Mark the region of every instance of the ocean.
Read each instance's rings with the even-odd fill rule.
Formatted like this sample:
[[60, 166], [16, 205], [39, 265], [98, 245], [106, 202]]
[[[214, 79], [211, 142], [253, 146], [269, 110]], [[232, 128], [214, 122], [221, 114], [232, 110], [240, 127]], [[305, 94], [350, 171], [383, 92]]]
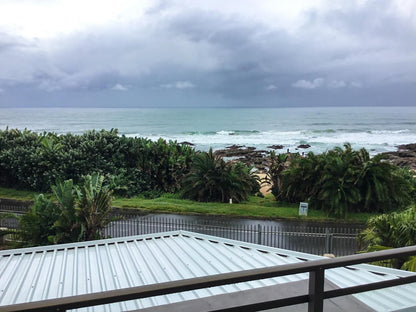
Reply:
[[146, 137], [153, 140], [160, 138], [193, 143], [197, 150], [220, 149], [233, 144], [255, 147], [262, 150], [270, 150], [269, 145], [284, 145], [283, 151], [289, 150], [295, 152], [299, 144], [310, 144], [311, 148], [299, 150], [320, 153], [348, 142], [356, 149], [366, 147], [372, 155], [377, 153], [396, 150], [399, 144], [416, 143], [416, 107], [303, 107], [299, 108], [166, 108], [151, 109], [131, 108], [0, 108], [0, 129], [10, 128], [27, 129], [38, 132], [50, 131], [60, 134], [69, 132], [79, 134], [92, 129], [99, 130], [117, 128], [119, 133], [131, 137]]

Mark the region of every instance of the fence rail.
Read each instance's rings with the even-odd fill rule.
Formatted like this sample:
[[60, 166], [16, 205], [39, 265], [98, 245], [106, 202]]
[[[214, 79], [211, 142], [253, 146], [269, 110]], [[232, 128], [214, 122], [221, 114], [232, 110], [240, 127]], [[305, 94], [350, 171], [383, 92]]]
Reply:
[[[364, 228], [356, 226], [352, 228], [347, 226], [341, 227], [290, 225], [275, 226], [256, 224], [248, 224], [238, 225], [227, 222], [208, 220], [201, 220], [193, 221], [175, 218], [150, 217], [141, 215], [136, 212], [130, 212], [118, 209], [114, 209], [113, 215], [117, 220], [109, 224], [103, 232], [105, 237], [120, 237], [144, 234], [149, 234], [168, 231], [183, 230], [264, 245], [280, 248], [321, 255], [327, 253], [331, 253], [337, 256], [341, 256], [353, 254], [362, 249], [357, 240], [358, 233]], [[25, 213], [32, 203], [6, 199], [0, 199], [0, 212], [19, 214]], [[0, 227], [17, 229], [18, 224], [16, 219], [9, 218], [0, 221]]]
[[260, 268], [249, 270], [226, 273], [210, 276], [206, 276], [147, 285], [74, 296], [5, 306], [5, 311], [60, 311], [97, 305], [169, 294], [236, 283], [301, 273], [309, 273], [308, 290], [306, 294], [268, 301], [250, 304], [235, 302], [233, 307], [220, 308], [212, 311], [222, 312], [237, 311], [260, 311], [268, 309], [307, 303], [309, 312], [321, 312], [324, 308], [324, 300], [363, 292], [367, 291], [408, 284], [416, 282], [416, 275], [410, 275], [388, 280], [330, 290], [325, 289], [324, 285], [325, 279], [325, 271], [329, 269], [382, 260], [416, 255], [416, 246], [407, 247], [329, 259], [325, 259]]
[[34, 202], [28, 201], [23, 201], [11, 199], [8, 199], [0, 198], [0, 212], [5, 213], [16, 213], [20, 214], [25, 213], [29, 210], [29, 208], [33, 203]]
[[226, 238], [252, 243], [315, 254], [320, 254], [331, 253], [337, 256], [349, 255], [355, 253], [361, 249], [357, 239], [358, 234], [363, 228], [309, 226], [296, 225], [268, 226], [257, 224], [236, 225], [231, 223], [215, 221], [215, 222], [205, 220], [201, 221], [190, 221], [173, 218], [167, 218], [155, 217], [149, 218], [141, 216], [127, 215], [117, 215], [118, 220], [111, 223], [107, 226], [104, 232], [104, 237], [121, 237], [134, 235], [147, 234], [169, 231], [179, 230], [183, 230]]

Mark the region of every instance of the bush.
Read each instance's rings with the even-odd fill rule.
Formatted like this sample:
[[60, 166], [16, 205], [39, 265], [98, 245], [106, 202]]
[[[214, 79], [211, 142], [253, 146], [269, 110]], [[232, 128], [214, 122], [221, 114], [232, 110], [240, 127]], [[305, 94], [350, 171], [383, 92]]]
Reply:
[[117, 130], [103, 131], [89, 131], [81, 135], [47, 133], [39, 134], [26, 130], [22, 131], [11, 129], [0, 131], [0, 186], [44, 192], [48, 191], [57, 179], [64, 181], [70, 179], [76, 184], [83, 180], [83, 176], [97, 172], [109, 177], [113, 177], [114, 185], [116, 193], [126, 196], [131, 196], [154, 190], [165, 192], [175, 192], [179, 190], [182, 177], [189, 172], [190, 165], [195, 151], [189, 146], [172, 141], [168, 142], [162, 139], [155, 142], [144, 138], [130, 138], [123, 136], [119, 136]]
[[365, 148], [355, 152], [348, 143], [343, 148], [336, 148], [320, 155], [308, 153], [307, 157], [295, 157], [286, 170], [276, 170], [280, 164], [278, 157], [271, 157], [272, 163], [270, 172], [271, 180], [278, 183], [278, 187], [274, 187], [276, 199], [289, 202], [309, 201], [311, 209], [320, 209], [326, 211], [328, 215], [343, 217], [349, 212], [386, 212], [406, 208], [411, 202], [414, 195], [413, 178], [405, 174], [400, 168], [385, 161], [382, 155], [377, 155], [371, 158]]
[[[371, 218], [367, 223], [367, 227], [359, 236], [360, 242], [368, 247], [364, 250], [368, 252], [416, 245], [416, 213], [413, 207], [399, 213], [384, 214]], [[388, 264], [396, 268], [416, 271], [416, 257], [408, 257], [406, 258], [389, 260]]]
[[69, 180], [63, 182], [59, 182], [51, 188], [57, 202], [49, 200], [42, 194], [36, 196], [34, 205], [19, 220], [19, 234], [24, 246], [35, 246], [53, 243], [65, 243], [97, 239], [104, 237], [101, 232], [109, 222], [113, 220], [110, 215], [111, 210], [112, 194], [108, 184], [104, 184], [104, 177], [98, 174], [91, 175], [87, 175], [80, 186], [74, 186], [73, 181]]
[[23, 243], [23, 246], [34, 246], [45, 245], [53, 243], [55, 235], [57, 234], [57, 230], [54, 225], [60, 214], [59, 208], [56, 204], [45, 198], [43, 194], [41, 194], [37, 196], [36, 195], [34, 204], [27, 213], [20, 217], [19, 222], [19, 231], [20, 239]]
[[182, 183], [182, 189], [181, 193], [182, 197], [198, 201], [213, 202], [227, 202], [231, 199], [235, 202], [239, 202], [248, 199], [249, 195], [258, 192], [260, 188], [257, 176], [251, 173], [248, 167], [241, 163], [234, 164], [225, 162], [221, 157], [213, 155], [212, 148], [208, 153], [204, 152], [197, 154], [193, 160], [193, 164], [188, 175], [185, 176]]

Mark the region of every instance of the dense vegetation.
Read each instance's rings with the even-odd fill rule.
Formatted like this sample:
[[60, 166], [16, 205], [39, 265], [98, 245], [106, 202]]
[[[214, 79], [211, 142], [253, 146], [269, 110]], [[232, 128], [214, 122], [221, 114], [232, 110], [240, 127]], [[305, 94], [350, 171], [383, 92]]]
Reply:
[[[217, 202], [199, 202], [181, 198], [180, 194], [165, 193], [155, 198], [149, 198], [142, 195], [127, 198], [114, 195], [113, 206], [128, 209], [138, 209], [145, 213], [162, 213], [185, 214], [210, 215], [220, 216], [239, 217], [243, 216], [249, 218], [258, 219], [270, 218], [277, 219], [275, 218], [321, 221], [334, 221], [334, 217], [328, 217], [324, 211], [320, 210], [309, 210], [307, 217], [298, 215], [299, 203], [290, 203], [276, 202], [275, 198], [270, 193], [263, 197], [255, 196], [250, 196], [248, 200], [243, 202], [230, 204]], [[22, 191], [0, 187], [0, 198], [8, 198], [25, 201], [32, 200], [37, 192]], [[341, 222], [356, 222], [363, 223], [376, 214], [364, 213], [349, 213], [346, 218]], [[55, 201], [51, 194], [45, 194], [46, 197]]]
[[212, 149], [207, 152], [201, 152], [194, 157], [193, 163], [189, 173], [184, 178], [181, 193], [182, 197], [198, 201], [213, 202], [227, 202], [231, 200], [234, 202], [240, 202], [248, 199], [249, 196], [258, 192], [260, 188], [258, 176], [252, 173], [250, 168], [240, 162], [236, 163], [227, 163], [220, 157], [213, 154]]
[[49, 192], [51, 185], [54, 185], [57, 179], [62, 181], [72, 179], [75, 184], [82, 180], [83, 176], [97, 172], [107, 176], [111, 181], [112, 186], [117, 194], [128, 196], [146, 192], [176, 192], [180, 187], [180, 180], [189, 170], [195, 150], [186, 145], [161, 139], [155, 142], [144, 138], [132, 138], [118, 135], [117, 130], [105, 131], [90, 131], [81, 135], [48, 133], [38, 134], [27, 130], [21, 131], [13, 129], [0, 131], [0, 185], [5, 187], [43, 192]]
[[406, 208], [415, 198], [415, 180], [408, 170], [392, 165], [383, 159], [383, 155], [377, 155], [371, 158], [365, 149], [353, 150], [350, 145], [346, 144], [343, 149], [339, 148], [317, 155], [311, 152], [305, 157], [296, 156], [288, 164], [286, 155], [271, 155], [271, 167], [269, 173], [269, 180], [273, 181], [272, 192], [279, 201], [293, 202], [308, 201], [312, 209], [324, 210], [330, 215], [344, 217], [349, 212], [386, 212]]
[[[395, 212], [388, 214], [384, 214], [370, 218], [367, 224], [367, 228], [360, 234], [360, 239], [367, 247], [365, 251], [375, 251], [401, 247], [416, 245], [416, 212], [414, 208], [410, 208], [401, 212]], [[408, 258], [395, 259], [387, 261], [387, 264], [395, 268], [408, 270], [412, 271], [416, 271], [416, 257], [406, 257]]]
[[[96, 173], [103, 175], [109, 182], [109, 188], [117, 195], [125, 197], [140, 195], [150, 197], [164, 193], [179, 193], [182, 197], [198, 201], [241, 202], [259, 190], [259, 181], [247, 166], [240, 163], [228, 163], [209, 152], [197, 152], [187, 145], [161, 139], [155, 142], [144, 138], [132, 138], [118, 135], [117, 130], [105, 131], [90, 131], [81, 135], [45, 133], [39, 134], [24, 130], [7, 129], [0, 132], [0, 186], [24, 190], [34, 190], [40, 192], [49, 192], [56, 181], [72, 180], [74, 185], [84, 181], [84, 177]], [[337, 148], [319, 155], [311, 153], [304, 157], [283, 154], [277, 155], [271, 154], [271, 163], [268, 177], [272, 184], [272, 193], [279, 202], [297, 203], [308, 200], [311, 209], [326, 211], [328, 216], [344, 217], [350, 212], [373, 213], [382, 213], [404, 208], [416, 199], [415, 180], [407, 170], [398, 168], [385, 161], [381, 155], [371, 158], [365, 149], [354, 151], [349, 144], [342, 148]]]
[[108, 223], [112, 221], [110, 214], [112, 207], [112, 192], [107, 184], [104, 183], [104, 176], [96, 174], [86, 176], [80, 186], [75, 186], [72, 180], [66, 180], [51, 187], [56, 201], [52, 201], [48, 199], [42, 194], [36, 196], [34, 204], [27, 213], [19, 219], [19, 233], [21, 240], [25, 246], [32, 246], [43, 245], [53, 243], [65, 243], [97, 239], [103, 237], [102, 231]]

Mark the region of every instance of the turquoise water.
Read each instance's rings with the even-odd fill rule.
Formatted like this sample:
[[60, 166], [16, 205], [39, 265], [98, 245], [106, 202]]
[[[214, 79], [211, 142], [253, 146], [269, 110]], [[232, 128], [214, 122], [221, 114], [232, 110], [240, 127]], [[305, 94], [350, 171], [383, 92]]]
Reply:
[[416, 107], [315, 107], [313, 108], [249, 108], [197, 109], [123, 109], [109, 108], [37, 108], [0, 109], [0, 129], [10, 128], [29, 129], [39, 132], [50, 131], [61, 133], [71, 132], [78, 134], [91, 129], [106, 129], [117, 128], [122, 135], [146, 137], [155, 140], [160, 137], [179, 141], [186, 141], [195, 144], [197, 149], [206, 150], [210, 147], [216, 149], [235, 144], [255, 147], [268, 150], [267, 146], [274, 144], [284, 145], [284, 148], [294, 151], [299, 144], [310, 144], [313, 151], [318, 153], [350, 141], [354, 148], [364, 147], [375, 153], [396, 150], [396, 145], [416, 142]]

